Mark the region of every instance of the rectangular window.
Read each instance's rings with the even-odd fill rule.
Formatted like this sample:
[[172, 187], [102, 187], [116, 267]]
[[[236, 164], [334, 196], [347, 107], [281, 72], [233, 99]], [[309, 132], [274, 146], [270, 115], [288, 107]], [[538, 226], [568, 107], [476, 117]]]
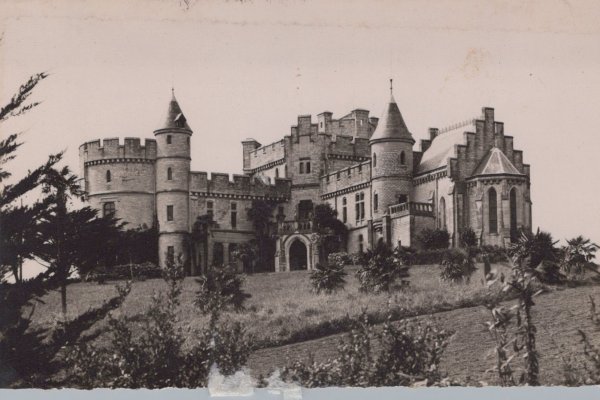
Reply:
[[231, 203], [231, 225], [232, 229], [235, 229], [237, 226], [237, 204], [235, 203]]
[[378, 195], [376, 192], [373, 196], [373, 207], [374, 211], [377, 211], [378, 209]]
[[358, 172], [361, 173], [362, 173], [362, 164], [359, 164], [358, 167]]
[[103, 206], [103, 217], [110, 217], [114, 216], [115, 212], [115, 203], [113, 202], [105, 202]]
[[307, 161], [306, 164], [306, 172], [308, 175], [311, 171], [311, 165], [310, 161]]
[[355, 203], [356, 221], [357, 223], [364, 220], [365, 218], [365, 213], [364, 196], [364, 192], [360, 192], [355, 195], [355, 199], [356, 205]]
[[207, 215], [209, 215], [212, 219], [213, 215], [213, 201], [207, 201], [206, 206], [207, 204]]
[[173, 221], [173, 205], [167, 205], [167, 221]]
[[167, 144], [171, 144], [172, 142], [172, 137], [171, 135], [167, 135], [167, 136], [166, 140]]
[[351, 175], [351, 169], [348, 169], [347, 172], [347, 176], [350, 177]]
[[300, 162], [299, 167], [299, 172], [300, 174], [304, 174], [304, 162]]
[[340, 180], [341, 174], [340, 176], [340, 172], [337, 172], [336, 175], [336, 179], [339, 180]]

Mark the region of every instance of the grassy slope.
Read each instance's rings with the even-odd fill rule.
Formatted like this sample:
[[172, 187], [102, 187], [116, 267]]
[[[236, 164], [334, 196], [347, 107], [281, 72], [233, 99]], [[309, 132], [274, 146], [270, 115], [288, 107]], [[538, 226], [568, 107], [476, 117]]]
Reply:
[[[385, 312], [388, 305], [396, 312], [409, 312], [417, 314], [450, 309], [471, 304], [472, 299], [480, 297], [487, 292], [482, 282], [482, 273], [478, 270], [469, 284], [454, 285], [439, 281], [439, 268], [430, 266], [416, 266], [411, 269], [410, 288], [374, 295], [360, 293], [353, 268], [350, 268], [345, 290], [332, 295], [316, 295], [310, 291], [309, 274], [304, 271], [284, 273], [259, 274], [246, 277], [244, 290], [253, 296], [246, 303], [247, 311], [240, 313], [227, 313], [226, 317], [243, 323], [261, 347], [310, 339], [342, 331], [346, 316], [357, 316], [364, 307], [371, 313]], [[72, 318], [90, 308], [98, 305], [116, 294], [114, 284], [79, 283], [68, 286], [68, 312]], [[160, 279], [134, 283], [132, 291], [119, 312], [134, 316], [148, 306], [150, 297], [165, 286]], [[204, 326], [206, 320], [193, 305], [194, 295], [197, 285], [193, 278], [185, 279], [180, 311], [181, 320], [184, 328], [196, 329]], [[47, 326], [60, 319], [60, 298], [58, 293], [51, 293], [43, 299], [45, 303], [37, 306], [34, 316], [35, 323]], [[497, 265], [498, 270], [508, 270], [505, 266]], [[337, 325], [328, 324], [332, 320], [337, 321]]]
[[[543, 385], [561, 385], [563, 365], [561, 358], [571, 354], [580, 359], [582, 350], [577, 333], [578, 328], [584, 330], [595, 345], [600, 347], [600, 332], [595, 330], [589, 318], [589, 296], [600, 297], [600, 286], [587, 286], [575, 288], [556, 290], [538, 297], [533, 311], [534, 323], [537, 328], [537, 348], [540, 355], [540, 377]], [[442, 359], [442, 369], [448, 373], [450, 377], [465, 380], [468, 376], [475, 381], [484, 381], [490, 384], [497, 384], [495, 373], [485, 372], [495, 366], [494, 344], [489, 333], [484, 325], [490, 318], [489, 311], [483, 307], [470, 307], [436, 314], [435, 318], [440, 326], [454, 333]], [[259, 350], [252, 355], [249, 361], [249, 366], [253, 373], [267, 375], [276, 367], [281, 367], [297, 359], [306, 359], [311, 352], [317, 361], [323, 361], [335, 355], [336, 347], [343, 335], [333, 335], [316, 340]], [[516, 359], [512, 362], [513, 367], [522, 367], [522, 360]]]

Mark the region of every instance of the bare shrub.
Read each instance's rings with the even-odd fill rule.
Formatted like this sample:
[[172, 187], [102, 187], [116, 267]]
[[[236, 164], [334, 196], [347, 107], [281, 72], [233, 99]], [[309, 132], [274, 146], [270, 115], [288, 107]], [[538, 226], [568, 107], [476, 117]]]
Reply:
[[324, 362], [317, 362], [311, 357], [307, 363], [298, 361], [284, 368], [281, 375], [284, 380], [296, 382], [305, 387], [348, 386], [398, 386], [443, 384], [448, 382], [439, 369], [440, 358], [446, 346], [450, 333], [440, 329], [429, 323], [401, 321], [395, 325], [391, 321], [390, 316], [378, 331], [368, 319], [367, 314], [364, 312], [354, 323], [354, 327], [347, 338], [340, 340], [335, 357]]

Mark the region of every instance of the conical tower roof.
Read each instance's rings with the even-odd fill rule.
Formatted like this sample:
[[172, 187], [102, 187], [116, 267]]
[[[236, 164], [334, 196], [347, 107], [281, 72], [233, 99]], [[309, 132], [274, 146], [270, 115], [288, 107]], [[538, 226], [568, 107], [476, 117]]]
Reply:
[[[401, 113], [392, 93], [390, 93], [390, 99], [381, 117], [378, 122], [376, 129], [370, 139], [371, 142], [380, 141], [408, 141], [413, 143], [415, 142], [404, 121]], [[393, 91], [391, 87], [389, 91]]]
[[166, 116], [162, 125], [158, 130], [167, 129], [184, 129], [191, 130], [183, 113], [176, 99], [174, 94], [174, 90], [172, 90], [172, 96], [167, 112]]
[[473, 177], [477, 176], [500, 175], [523, 175], [513, 164], [503, 152], [497, 147], [493, 147], [483, 159], [472, 175]]

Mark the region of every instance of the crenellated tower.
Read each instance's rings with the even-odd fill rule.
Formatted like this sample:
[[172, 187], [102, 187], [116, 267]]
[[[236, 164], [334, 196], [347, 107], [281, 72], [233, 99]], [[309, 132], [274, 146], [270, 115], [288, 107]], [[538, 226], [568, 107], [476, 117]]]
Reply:
[[161, 128], [154, 131], [157, 143], [156, 172], [156, 205], [159, 230], [159, 264], [164, 267], [167, 258], [181, 255], [185, 262], [188, 258], [187, 240], [190, 230], [189, 215], [190, 211], [189, 198], [190, 160], [190, 140], [193, 132], [189, 126], [173, 93], [168, 109], [166, 118]]
[[413, 146], [415, 142], [404, 121], [393, 95], [390, 84], [390, 99], [376, 128], [369, 141], [371, 151], [372, 177], [372, 199], [373, 220], [377, 220], [386, 214], [389, 206], [408, 201], [412, 186], [413, 162]]

